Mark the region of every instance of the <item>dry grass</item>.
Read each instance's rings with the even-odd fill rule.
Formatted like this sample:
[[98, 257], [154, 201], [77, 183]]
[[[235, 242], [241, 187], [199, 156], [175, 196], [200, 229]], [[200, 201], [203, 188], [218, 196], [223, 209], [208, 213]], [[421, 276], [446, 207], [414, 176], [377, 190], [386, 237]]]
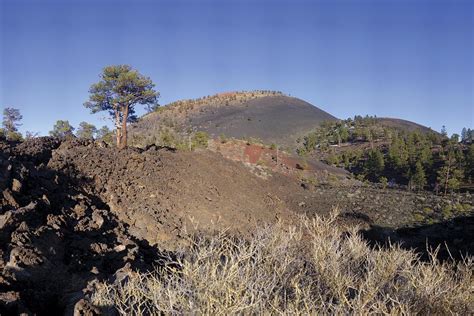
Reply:
[[214, 315], [241, 314], [359, 314], [461, 314], [466, 315], [474, 313], [473, 259], [469, 258], [457, 263], [439, 263], [433, 254], [431, 262], [421, 262], [414, 253], [393, 246], [389, 249], [372, 249], [355, 231], [346, 232], [335, 225], [336, 214], [328, 218], [303, 219], [297, 227], [287, 227], [281, 224], [262, 229], [250, 240], [231, 238], [223, 234], [210, 239], [195, 238], [193, 247], [184, 252], [178, 263], [179, 270], [168, 267], [149, 274], [133, 273], [125, 284], [101, 284], [92, 298], [93, 304], [103, 307], [105, 312], [111, 307], [123, 315], [196, 314]]

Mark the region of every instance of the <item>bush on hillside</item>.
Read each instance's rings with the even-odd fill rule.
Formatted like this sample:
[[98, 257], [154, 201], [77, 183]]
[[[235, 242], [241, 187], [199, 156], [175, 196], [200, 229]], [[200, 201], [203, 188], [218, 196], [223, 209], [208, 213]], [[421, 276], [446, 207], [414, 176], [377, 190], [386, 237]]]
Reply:
[[199, 131], [195, 133], [192, 139], [192, 147], [193, 149], [198, 148], [207, 148], [209, 139], [209, 135], [205, 132], [201, 131]]

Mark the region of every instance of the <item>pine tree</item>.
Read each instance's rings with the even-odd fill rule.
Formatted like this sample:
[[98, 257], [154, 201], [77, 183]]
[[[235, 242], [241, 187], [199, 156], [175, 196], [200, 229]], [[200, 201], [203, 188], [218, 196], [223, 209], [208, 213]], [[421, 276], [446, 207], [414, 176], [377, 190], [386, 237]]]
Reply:
[[90, 93], [89, 101], [83, 104], [93, 113], [104, 111], [108, 112], [114, 120], [116, 129], [115, 132], [117, 143], [117, 147], [121, 149], [127, 147], [127, 123], [135, 121], [137, 119], [135, 115], [135, 106], [139, 105], [152, 106], [156, 106], [159, 93], [154, 90], [154, 85], [150, 78], [144, 76], [127, 65], [105, 66], [101, 75], [101, 80], [97, 83], [92, 85], [89, 91]]
[[467, 130], [466, 138], [466, 142], [471, 143], [473, 143], [474, 141], [474, 130], [471, 130], [469, 127]]
[[447, 132], [446, 127], [447, 126], [443, 125], [441, 130], [441, 134], [443, 137], [447, 137], [448, 136]]
[[52, 131], [48, 132], [51, 136], [61, 138], [65, 138], [73, 136], [73, 132], [75, 128], [70, 125], [69, 121], [65, 120], [58, 120], [55, 124]]
[[13, 141], [17, 141], [22, 139], [22, 135], [18, 132], [18, 128], [21, 124], [19, 123], [23, 118], [19, 110], [11, 107], [6, 107], [3, 111], [3, 117], [2, 124], [4, 128], [4, 136], [8, 139]]
[[467, 140], [467, 129], [465, 127], [462, 129], [461, 136], [461, 141], [463, 141], [463, 142]]
[[103, 125], [97, 132], [96, 135], [97, 139], [103, 141], [108, 144], [113, 144], [114, 132], [110, 130], [107, 126]]
[[97, 133], [97, 128], [92, 124], [90, 124], [86, 122], [81, 122], [77, 131], [76, 134], [77, 137], [83, 139], [94, 139], [95, 134]]
[[405, 171], [408, 163], [409, 154], [405, 143], [401, 137], [395, 136], [393, 139], [388, 151], [388, 161], [390, 162], [390, 166], [395, 172], [402, 173]]
[[385, 166], [384, 159], [383, 155], [380, 150], [376, 149], [373, 149], [369, 152], [365, 166], [365, 172], [370, 180], [375, 181], [377, 181], [382, 174]]
[[420, 161], [418, 161], [415, 166], [415, 170], [411, 177], [410, 176], [410, 181], [415, 189], [422, 189], [426, 186], [427, 182], [425, 171]]
[[465, 175], [467, 179], [471, 181], [474, 180], [474, 144], [471, 144], [468, 149], [465, 160]]
[[444, 161], [444, 166], [437, 171], [438, 175], [437, 180], [443, 188], [445, 195], [449, 191], [455, 190], [459, 188], [460, 182], [463, 177], [462, 169], [459, 168], [458, 162], [456, 159], [456, 154], [454, 146], [450, 143], [446, 151], [442, 157]]
[[342, 142], [346, 142], [348, 141], [350, 136], [349, 131], [347, 128], [348, 127], [342, 126], [340, 129], [340, 137], [342, 141]]

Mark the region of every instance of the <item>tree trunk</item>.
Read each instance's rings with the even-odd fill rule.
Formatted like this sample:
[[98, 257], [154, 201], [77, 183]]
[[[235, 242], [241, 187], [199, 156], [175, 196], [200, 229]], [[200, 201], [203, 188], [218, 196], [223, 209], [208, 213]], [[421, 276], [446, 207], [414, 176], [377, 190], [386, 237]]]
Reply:
[[120, 113], [117, 106], [117, 108], [115, 110], [115, 121], [116, 133], [116, 137], [117, 147], [120, 148], [121, 148], [121, 130]]
[[117, 147], [120, 148], [121, 144], [121, 135], [120, 130], [118, 127], [116, 130], [116, 139]]
[[121, 130], [121, 142], [119, 148], [120, 149], [122, 149], [126, 147], [127, 145], [127, 122], [129, 109], [128, 105], [125, 105], [123, 108]]
[[447, 194], [449, 181], [450, 174], [452, 163], [452, 157], [448, 154], [447, 169], [445, 183], [444, 193], [445, 195]]
[[450, 162], [448, 165], [447, 172], [446, 176], [445, 185], [444, 195], [447, 195], [449, 181], [450, 169]]

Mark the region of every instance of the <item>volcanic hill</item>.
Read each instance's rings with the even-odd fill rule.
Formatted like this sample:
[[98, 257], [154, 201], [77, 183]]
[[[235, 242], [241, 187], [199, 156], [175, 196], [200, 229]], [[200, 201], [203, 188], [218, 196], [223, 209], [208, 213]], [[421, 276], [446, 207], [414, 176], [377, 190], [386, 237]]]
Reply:
[[418, 131], [424, 133], [436, 133], [435, 131], [430, 128], [420, 124], [410, 121], [402, 119], [395, 118], [381, 117], [382, 118], [377, 118], [377, 122], [381, 125], [390, 128], [392, 128], [403, 131], [410, 132]]
[[212, 138], [222, 135], [239, 139], [254, 138], [266, 144], [275, 143], [291, 149], [295, 148], [297, 138], [303, 136], [324, 121], [336, 120], [337, 118], [313, 105], [300, 99], [288, 96], [279, 91], [260, 91], [223, 93], [198, 99], [178, 101], [158, 109], [158, 111], [145, 115], [131, 128], [131, 134], [146, 138], [155, 137], [160, 133], [160, 129], [168, 127], [183, 133], [187, 131], [206, 131]]

